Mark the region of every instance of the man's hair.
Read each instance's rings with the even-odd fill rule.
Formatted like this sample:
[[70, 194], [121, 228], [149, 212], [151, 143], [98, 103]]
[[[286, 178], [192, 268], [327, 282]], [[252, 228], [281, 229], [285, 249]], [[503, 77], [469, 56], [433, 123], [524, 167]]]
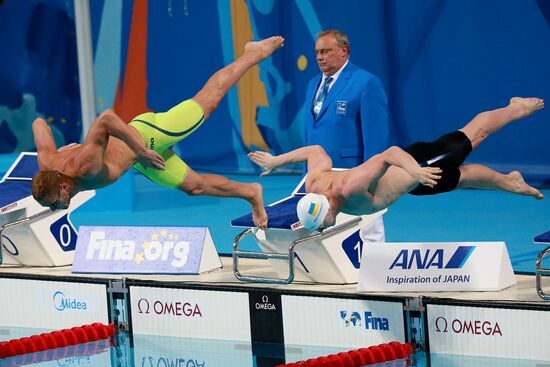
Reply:
[[40, 201], [44, 199], [49, 194], [55, 192], [59, 189], [60, 179], [60, 175], [58, 171], [52, 170], [46, 170], [37, 172], [33, 177], [31, 184], [32, 194], [35, 200]]
[[337, 40], [338, 44], [339, 47], [344, 48], [342, 47], [347, 47], [348, 53], [349, 55], [350, 51], [350, 46], [347, 34], [339, 30], [333, 29], [329, 29], [319, 33], [317, 36], [317, 39], [324, 36], [331, 35]]

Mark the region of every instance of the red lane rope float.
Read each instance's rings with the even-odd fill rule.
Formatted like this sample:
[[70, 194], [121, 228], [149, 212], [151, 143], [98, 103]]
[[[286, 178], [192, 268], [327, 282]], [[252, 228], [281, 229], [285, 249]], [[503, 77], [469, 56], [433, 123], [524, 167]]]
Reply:
[[93, 324], [70, 328], [17, 339], [13, 339], [8, 341], [0, 342], [0, 358], [6, 358], [24, 354], [33, 353], [91, 342], [109, 338], [115, 334], [116, 328], [114, 324], [105, 325], [101, 323], [93, 323]]
[[58, 348], [39, 352], [12, 356], [4, 359], [0, 359], [0, 367], [19, 367], [27, 365], [52, 361], [57, 361], [68, 358], [91, 356], [108, 352], [109, 348], [113, 345], [112, 339], [105, 339], [97, 341], [73, 345], [62, 348]]
[[358, 367], [405, 358], [414, 352], [411, 343], [407, 343], [403, 344], [399, 342], [395, 341], [386, 344], [382, 344], [365, 348], [324, 356], [282, 365], [278, 365], [275, 367]]

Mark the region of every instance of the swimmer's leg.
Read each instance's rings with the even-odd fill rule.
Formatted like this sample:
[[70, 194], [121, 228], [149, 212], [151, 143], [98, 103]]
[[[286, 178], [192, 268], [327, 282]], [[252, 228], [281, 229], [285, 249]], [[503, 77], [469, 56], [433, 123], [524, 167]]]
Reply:
[[544, 196], [540, 191], [526, 183], [521, 174], [517, 171], [513, 171], [505, 175], [495, 171], [485, 166], [476, 164], [470, 164], [460, 167], [461, 174], [459, 183], [457, 188], [495, 189], [497, 189], [517, 194], [531, 196], [539, 200], [544, 198]]
[[258, 42], [248, 42], [245, 47], [245, 51], [243, 55], [230, 64], [218, 71], [210, 78], [202, 89], [192, 98], [201, 105], [204, 112], [205, 120], [215, 110], [221, 100], [232, 86], [233, 87], [238, 81], [250, 68], [269, 56], [277, 49], [283, 46], [284, 42], [283, 38], [279, 36], [275, 36]]
[[220, 175], [208, 174], [199, 174], [189, 168], [184, 181], [180, 184], [179, 189], [191, 195], [202, 195], [220, 197], [240, 198], [249, 202], [252, 207], [254, 224], [260, 228], [266, 228], [268, 220], [266, 211], [263, 205], [262, 190], [261, 184], [255, 183], [242, 183], [230, 180]]
[[476, 117], [460, 130], [466, 134], [470, 140], [474, 149], [486, 138], [491, 134], [497, 131], [509, 123], [513, 121], [527, 117], [538, 110], [544, 108], [544, 101], [539, 98], [529, 98], [513, 97], [508, 106], [498, 109], [479, 113]]

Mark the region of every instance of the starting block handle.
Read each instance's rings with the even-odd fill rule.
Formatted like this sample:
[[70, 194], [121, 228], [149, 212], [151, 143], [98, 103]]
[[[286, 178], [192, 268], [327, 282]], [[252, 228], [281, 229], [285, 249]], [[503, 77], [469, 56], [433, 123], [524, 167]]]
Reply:
[[310, 236], [295, 240], [292, 244], [289, 249], [290, 251], [294, 252], [293, 248], [297, 245], [301, 244], [301, 243], [316, 239], [322, 239], [330, 235], [335, 234], [354, 226], [363, 219], [361, 217], [357, 217], [348, 221], [337, 226], [331, 228]]
[[542, 260], [550, 253], [550, 245], [540, 252], [536, 259], [536, 285], [537, 295], [544, 300], [550, 300], [550, 294], [544, 292], [542, 286], [542, 277], [550, 275], [550, 268], [544, 268], [542, 264]]
[[288, 254], [274, 253], [268, 253], [238, 250], [238, 245], [240, 241], [252, 233], [252, 228], [248, 228], [235, 237], [233, 248], [233, 270], [235, 277], [239, 280], [244, 282], [257, 283], [282, 284], [289, 284], [294, 279], [293, 270], [287, 279], [252, 276], [246, 276], [241, 274], [239, 270], [239, 258], [273, 259], [288, 260], [290, 264], [291, 262]]
[[2, 253], [3, 249], [3, 238], [2, 234], [5, 229], [26, 223], [31, 222], [44, 216], [54, 211], [55, 210], [49, 209], [47, 209], [43, 211], [26, 218], [20, 219], [0, 226], [0, 265], [1, 265], [3, 261], [3, 257]]
[[239, 250], [237, 252], [239, 258], [253, 258], [266, 260], [269, 259], [289, 260], [289, 256], [288, 254], [274, 253], [262, 253], [253, 251], [249, 251]]
[[[248, 228], [236, 236], [233, 245], [233, 271], [236, 278], [244, 282], [276, 284], [290, 284], [294, 279], [294, 263], [296, 247], [306, 242], [314, 240], [322, 239], [331, 235], [344, 231], [362, 221], [362, 217], [357, 217], [339, 225], [315, 234], [293, 241], [289, 248], [288, 254], [280, 253], [268, 253], [252, 251], [245, 251], [237, 249], [239, 242], [252, 233], [253, 228]], [[245, 276], [240, 273], [238, 264], [239, 258], [253, 258], [266, 260], [270, 259], [287, 260], [289, 265], [289, 275], [286, 279], [280, 278], [274, 278], [255, 276]]]

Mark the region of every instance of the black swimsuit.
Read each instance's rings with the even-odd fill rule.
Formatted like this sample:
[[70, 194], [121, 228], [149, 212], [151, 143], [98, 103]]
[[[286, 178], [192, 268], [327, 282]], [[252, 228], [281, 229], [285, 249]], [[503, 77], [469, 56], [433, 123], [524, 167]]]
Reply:
[[441, 177], [438, 181], [434, 188], [432, 188], [420, 184], [409, 193], [413, 195], [431, 195], [451, 191], [457, 187], [460, 177], [460, 167], [472, 150], [472, 144], [468, 137], [461, 131], [456, 131], [445, 135], [433, 142], [416, 142], [404, 149], [414, 157], [417, 162], [422, 166], [438, 167], [442, 169]]

